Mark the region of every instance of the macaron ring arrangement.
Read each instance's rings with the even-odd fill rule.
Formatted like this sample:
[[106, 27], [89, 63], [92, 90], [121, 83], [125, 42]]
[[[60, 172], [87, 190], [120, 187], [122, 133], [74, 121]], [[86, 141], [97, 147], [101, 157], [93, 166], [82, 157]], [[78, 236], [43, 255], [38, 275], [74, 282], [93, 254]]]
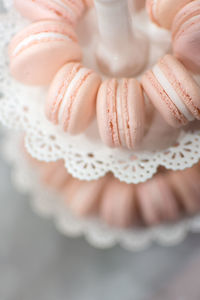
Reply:
[[200, 87], [194, 75], [200, 73], [200, 61], [199, 57], [200, 43], [200, 0], [146, 0], [146, 6], [150, 17], [156, 24], [172, 31], [173, 55], [167, 53], [152, 69], [145, 72], [140, 83], [137, 79], [131, 78], [118, 79], [114, 78], [102, 80], [100, 75], [81, 64], [82, 53], [74, 27], [86, 8], [92, 5], [92, 1], [80, 0], [39, 0], [35, 1], [29, 0], [15, 0], [15, 5], [21, 14], [34, 22], [16, 35], [12, 40], [9, 47], [10, 65], [11, 74], [22, 83], [29, 85], [50, 85], [45, 105], [45, 110], [48, 120], [59, 126], [66, 132], [73, 135], [82, 133], [89, 125], [96, 115], [100, 135], [103, 142], [110, 147], [124, 147], [130, 149], [134, 149], [140, 145], [145, 134], [146, 122], [146, 113], [145, 97], [149, 99], [155, 109], [159, 111], [167, 123], [173, 127], [181, 127], [196, 119], [200, 120]]
[[115, 228], [133, 228], [150, 227], [166, 223], [172, 223], [183, 218], [196, 215], [200, 210], [200, 203], [199, 199], [200, 195], [199, 183], [200, 177], [200, 168], [199, 163], [191, 168], [181, 171], [167, 171], [163, 169], [151, 179], [148, 181], [137, 185], [124, 183], [115, 178], [112, 174], [108, 174], [104, 177], [100, 179], [92, 181], [81, 181], [72, 177], [66, 170], [62, 160], [55, 162], [48, 163], [40, 162], [32, 158], [26, 153], [29, 162], [35, 170], [42, 185], [56, 192], [61, 198], [63, 204], [73, 215], [82, 218], [88, 218], [97, 217], [106, 224]]

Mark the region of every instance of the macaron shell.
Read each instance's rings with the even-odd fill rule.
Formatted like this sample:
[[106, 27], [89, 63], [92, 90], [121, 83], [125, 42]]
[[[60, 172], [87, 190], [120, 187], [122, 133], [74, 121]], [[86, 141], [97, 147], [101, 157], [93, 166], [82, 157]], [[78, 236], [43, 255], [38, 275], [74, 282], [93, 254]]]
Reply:
[[70, 83], [82, 68], [83, 68], [81, 64], [77, 63], [70, 63], [63, 66], [59, 71], [54, 78], [50, 87], [45, 107], [46, 115], [49, 120], [55, 124], [60, 124], [64, 130], [71, 134], [78, 134], [84, 131], [89, 125], [95, 115], [96, 109], [96, 102], [98, 89], [101, 83], [101, 79], [98, 74], [89, 69], [85, 69], [86, 76], [82, 82], [77, 82], [78, 86], [77, 90], [74, 96], [68, 100], [66, 108], [62, 114], [61, 120], [58, 120], [58, 116], [61, 104], [64, 100], [64, 97]]
[[119, 146], [120, 146], [119, 136], [118, 135], [116, 110], [115, 101], [111, 100], [116, 98], [116, 94], [117, 82], [115, 79], [108, 79], [110, 80], [105, 80], [101, 85], [98, 92], [97, 101], [97, 118], [99, 131], [101, 138], [104, 143], [110, 147]]
[[[69, 24], [74, 25], [81, 14], [81, 12], [75, 11], [71, 5], [70, 7], [70, 1], [66, 1], [66, 3], [69, 7], [69, 11], [57, 3], [53, 1], [43, 0], [31, 1], [33, 0], [15, 0], [15, 6], [20, 12], [23, 16], [33, 21], [45, 20], [46, 19], [58, 20], [62, 20], [69, 23]], [[82, 14], [84, 10], [84, 4], [82, 7]], [[69, 13], [71, 9], [72, 13]], [[83, 1], [79, 0], [81, 4], [81, 2]]]
[[188, 25], [191, 25], [191, 21], [187, 24], [185, 23], [195, 16], [198, 16], [200, 13], [200, 0], [195, 0], [197, 1], [193, 1], [184, 6], [176, 15], [173, 22], [172, 27], [172, 34], [173, 40], [176, 35], [181, 33], [182, 31], [182, 25], [184, 28], [185, 24], [188, 28]]
[[35, 22], [29, 25], [17, 33], [12, 39], [9, 45], [9, 55], [12, 56], [12, 54], [15, 49], [21, 41], [32, 35], [36, 35], [36, 34], [52, 32], [53, 33], [60, 33], [69, 37], [72, 41], [76, 43], [78, 40], [77, 35], [72, 26], [68, 25], [65, 23], [60, 21], [47, 20], [43, 21]]
[[[76, 41], [76, 35], [71, 27], [62, 22], [54, 21], [44, 21], [32, 24], [16, 35], [11, 42], [9, 48], [11, 74], [18, 80], [26, 84], [35, 85], [46, 85], [51, 81], [58, 70], [66, 63], [72, 61], [79, 61], [82, 56], [80, 47]], [[22, 49], [17, 55], [13, 55], [14, 51], [18, 44], [28, 37], [36, 34], [43, 33], [43, 32], [48, 34], [48, 32], [59, 33], [69, 36], [69, 40], [65, 39], [57, 39], [52, 37], [34, 41]]]
[[200, 208], [200, 188], [199, 190], [200, 175], [199, 170], [198, 172], [195, 168], [191, 168], [191, 169], [186, 170], [181, 174], [184, 181], [189, 186], [191, 190], [191, 195], [189, 199], [188, 197], [188, 201], [191, 201], [192, 203], [192, 199], [194, 201], [193, 206], [194, 204], [194, 209], [196, 208], [196, 212], [193, 213], [199, 212]]
[[63, 201], [64, 199], [64, 204], [65, 204], [69, 207], [71, 204], [72, 199], [77, 190], [79, 190], [80, 185], [81, 187], [82, 181], [78, 180], [79, 179], [73, 178], [71, 176], [71, 178], [68, 183], [62, 191], [62, 194], [61, 194]]
[[145, 112], [144, 99], [141, 86], [137, 80], [133, 79], [122, 79], [119, 83], [117, 79], [110, 79], [105, 81], [104, 81], [99, 90], [97, 102], [97, 117], [99, 130], [101, 138], [104, 143], [110, 147], [125, 147], [129, 149], [133, 149], [139, 145], [144, 135], [145, 119]]
[[[175, 172], [171, 173], [169, 177], [170, 183], [173, 188], [175, 192], [177, 197], [177, 201], [179, 202], [183, 209], [185, 213], [190, 214], [192, 215], [198, 211], [200, 207], [200, 203], [199, 198], [200, 200], [200, 194], [196, 194], [194, 191], [193, 187], [188, 183], [188, 179], [184, 176], [183, 172], [185, 172], [186, 171], [182, 171], [180, 172]], [[199, 177], [197, 181], [192, 175], [192, 177], [194, 181], [197, 185], [199, 188]]]
[[[196, 82], [191, 75], [181, 63], [171, 55], [167, 55], [164, 57], [165, 58], [160, 60], [160, 64], [164, 64], [163, 72], [167, 72], [165, 74], [172, 85], [175, 89], [177, 93], [181, 98], [183, 102], [190, 111], [194, 116], [196, 119], [200, 119], [200, 88]], [[166, 68], [167, 64], [168, 66], [167, 70]]]
[[47, 163], [43, 163], [43, 166], [40, 171], [40, 176], [42, 183], [48, 186], [49, 187], [54, 189], [58, 192], [60, 192], [65, 186], [70, 178], [70, 176], [64, 166], [64, 162], [63, 161], [59, 161], [57, 162]]
[[192, 24], [190, 28], [183, 28], [183, 29], [180, 35], [174, 38], [173, 45], [173, 51], [175, 56], [190, 70], [196, 73], [200, 73], [200, 58], [199, 54], [200, 50], [200, 40], [199, 36], [200, 28], [200, 15], [196, 24]]
[[155, 0], [146, 0], [146, 11], [147, 11], [150, 18], [155, 24], [159, 25], [158, 21], [153, 10], [155, 9], [153, 8]]
[[14, 2], [15, 6], [17, 9], [21, 14], [23, 16], [33, 21], [37, 21], [45, 19], [55, 19], [57, 20], [62, 18], [61, 15], [57, 14], [56, 14], [55, 10], [51, 9], [50, 8], [49, 10], [50, 6], [41, 5], [41, 2], [25, 0], [15, 0]]
[[[154, 0], [147, 0], [147, 9], [153, 21], [158, 25], [166, 29], [171, 29], [172, 23], [176, 14], [178, 13], [178, 11], [188, 3], [192, 1], [193, 0], [162, 0], [158, 1]], [[153, 12], [153, 7], [154, 3], [156, 5], [155, 12]]]
[[13, 77], [25, 84], [30, 85], [45, 85], [49, 84], [58, 70], [66, 63], [70, 61], [79, 61], [81, 58], [81, 51], [78, 45], [74, 43], [63, 41], [52, 41], [48, 43], [43, 43], [34, 45], [27, 49], [22, 53], [18, 56], [11, 60], [10, 67], [11, 73]]
[[[84, 131], [89, 125], [94, 118], [95, 117], [96, 107], [96, 101], [97, 97], [98, 89], [101, 83], [101, 79], [98, 74], [92, 72], [82, 84], [77, 94], [73, 104], [70, 117], [69, 122], [66, 129], [71, 134], [78, 134]], [[64, 123], [63, 121], [63, 124], [65, 127]]]
[[187, 124], [187, 121], [185, 117], [181, 114], [177, 108], [173, 103], [157, 80], [152, 72], [153, 71], [147, 71], [143, 76], [142, 80], [142, 84], [145, 91], [149, 98], [156, 108], [161, 114], [167, 123], [173, 127], [177, 128], [183, 126]]
[[129, 79], [127, 88], [128, 90], [128, 96], [127, 100], [128, 108], [128, 113], [129, 121], [127, 125], [130, 132], [131, 143], [129, 149], [133, 149], [140, 144], [142, 140], [144, 135], [145, 121], [145, 111], [144, 98], [141, 86], [137, 80], [135, 79]]
[[177, 205], [175, 197], [170, 187], [164, 177], [159, 175], [144, 183], [139, 185], [137, 188], [138, 204], [140, 209], [140, 213], [145, 223], [150, 226], [157, 225], [162, 222], [169, 222], [176, 220], [179, 216], [179, 209]]
[[53, 173], [52, 172], [51, 185], [48, 187], [54, 187], [56, 191], [60, 193], [65, 187], [71, 179], [71, 177], [67, 172], [63, 164], [62, 166], [58, 166], [57, 170]]
[[97, 211], [99, 206], [101, 193], [105, 183], [106, 183], [106, 178], [103, 178], [98, 180], [89, 182], [83, 181], [80, 184], [78, 189], [76, 190], [71, 198], [70, 202], [70, 206], [69, 206], [71, 210], [76, 216], [83, 217], [89, 216], [94, 214], [98, 212]]
[[[79, 68], [80, 68], [81, 64], [67, 63], [69, 64], [64, 65], [56, 74], [52, 82], [51, 83], [46, 101], [45, 109], [46, 115], [49, 121], [53, 122], [54, 124], [58, 124], [58, 113], [61, 102], [61, 98], [60, 94], [65, 92], [64, 91], [64, 82], [66, 85], [66, 81], [65, 78], [73, 77], [76, 73]], [[60, 101], [58, 101], [58, 96], [60, 99]]]
[[135, 203], [134, 194], [134, 189], [133, 185], [129, 185], [121, 182], [116, 179], [111, 179], [108, 183], [103, 193], [102, 198], [100, 210], [100, 215], [103, 220], [108, 224], [112, 226], [116, 226], [121, 228], [125, 228], [129, 227], [133, 225], [136, 219]]
[[176, 16], [174, 20], [172, 28], [173, 48], [174, 53], [177, 58], [189, 69], [194, 72], [200, 72], [200, 62], [199, 55], [200, 43], [199, 39], [200, 21], [200, 0], [196, 1], [193, 1], [187, 5], [183, 7]]
[[140, 215], [142, 220], [145, 225], [150, 226], [158, 225], [160, 223], [160, 219], [157, 214], [157, 210], [155, 210], [155, 207], [153, 203], [153, 199], [151, 199], [151, 195], [149, 191], [149, 184], [147, 183], [143, 184], [139, 184], [137, 187], [136, 191], [138, 207], [139, 211], [139, 215]]
[[156, 180], [157, 186], [159, 190], [162, 194], [163, 205], [163, 209], [162, 213], [164, 213], [164, 218], [165, 220], [165, 216], [167, 221], [173, 221], [177, 220], [180, 216], [180, 211], [174, 194], [167, 180], [167, 176], [157, 175]]
[[94, 5], [94, 0], [84, 0], [84, 1], [87, 7], [88, 5], [89, 9], [91, 7]]

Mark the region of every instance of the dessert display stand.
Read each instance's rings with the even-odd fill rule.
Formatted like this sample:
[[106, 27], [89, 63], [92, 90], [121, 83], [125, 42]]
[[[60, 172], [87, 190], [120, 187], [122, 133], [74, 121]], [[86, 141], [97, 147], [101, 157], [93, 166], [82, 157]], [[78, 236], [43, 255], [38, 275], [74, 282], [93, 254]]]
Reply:
[[[168, 225], [163, 225], [151, 228], [117, 229], [111, 228], [96, 218], [84, 219], [78, 218], [72, 215], [57, 193], [41, 185], [37, 178], [36, 172], [32, 166], [28, 162], [23, 153], [20, 151], [22, 142], [21, 135], [6, 130], [2, 143], [3, 144], [1, 152], [4, 158], [11, 166], [12, 171], [11, 176], [13, 184], [19, 192], [27, 195], [31, 202], [31, 205], [34, 211], [42, 217], [51, 218], [54, 222], [59, 232], [73, 238], [81, 236], [84, 236], [91, 245], [98, 248], [105, 249], [118, 245], [130, 251], [140, 251], [146, 249], [152, 245], [152, 243], [156, 243], [162, 246], [173, 246], [182, 242], [189, 232], [198, 233], [200, 232], [200, 217], [199, 215], [179, 221], [176, 223]], [[14, 152], [13, 149], [19, 150]]]
[[[77, 236], [84, 234], [89, 241], [95, 246], [103, 248], [111, 247], [117, 243], [130, 250], [139, 250], [148, 246], [154, 241], [164, 245], [174, 245], [184, 238], [188, 231], [200, 231], [200, 220], [198, 216], [169, 225], [164, 225], [149, 229], [145, 228], [125, 230], [112, 229], [95, 219], [84, 220], [73, 217], [63, 205], [57, 196], [48, 191], [38, 183], [31, 168], [25, 161], [19, 151], [13, 151], [19, 143], [16, 131], [23, 133], [25, 138], [25, 146], [31, 156], [45, 162], [55, 161], [63, 159], [68, 173], [81, 180], [94, 180], [103, 176], [108, 172], [112, 172], [116, 178], [127, 183], [137, 184], [148, 180], [156, 173], [159, 166], [163, 166], [168, 169], [175, 170], [181, 170], [191, 167], [200, 160], [200, 131], [198, 123], [194, 122], [183, 130], [179, 129], [173, 130], [164, 122], [159, 114], [155, 114], [140, 148], [134, 151], [122, 149], [111, 149], [104, 145], [99, 136], [96, 121], [93, 122], [86, 132], [77, 136], [71, 136], [65, 133], [59, 128], [49, 123], [44, 114], [44, 99], [47, 93], [47, 87], [31, 87], [20, 84], [9, 75], [8, 45], [13, 35], [26, 25], [28, 21], [23, 19], [16, 11], [11, 0], [3, 0], [6, 10], [0, 17], [0, 119], [1, 123], [15, 132], [6, 138], [4, 152], [6, 159], [13, 163], [13, 176], [15, 184], [21, 191], [28, 192], [37, 211], [42, 215], [53, 216], [60, 231], [68, 235]], [[123, 43], [127, 45], [127, 49], [131, 49], [131, 44], [141, 45], [144, 52], [141, 57], [149, 57], [146, 68], [150, 68], [157, 60], [170, 49], [170, 36], [168, 32], [155, 26], [147, 20], [144, 10], [137, 14], [128, 22], [133, 22], [136, 32], [132, 33], [129, 29], [130, 24], [126, 22], [126, 6], [122, 4], [124, 0], [112, 1], [119, 3], [114, 8], [114, 20], [118, 11], [124, 12], [119, 20], [119, 29], [108, 32], [110, 35], [106, 36], [105, 24], [110, 17], [109, 10], [105, 10], [105, 2], [96, 0], [96, 9], [98, 13], [100, 38], [93, 33], [98, 32], [94, 8], [90, 9], [78, 26], [77, 30], [84, 53], [84, 64], [96, 70], [101, 70], [105, 72], [124, 75], [124, 70], [127, 66], [127, 58], [131, 53], [124, 53], [123, 59], [119, 54], [119, 61], [111, 71], [108, 67], [105, 53], [117, 43], [116, 34], [123, 29]], [[137, 59], [137, 46], [134, 55], [135, 59], [132, 67], [138, 73], [146, 61]], [[107, 39], [113, 43], [107, 43]], [[128, 30], [129, 36], [125, 35]]]

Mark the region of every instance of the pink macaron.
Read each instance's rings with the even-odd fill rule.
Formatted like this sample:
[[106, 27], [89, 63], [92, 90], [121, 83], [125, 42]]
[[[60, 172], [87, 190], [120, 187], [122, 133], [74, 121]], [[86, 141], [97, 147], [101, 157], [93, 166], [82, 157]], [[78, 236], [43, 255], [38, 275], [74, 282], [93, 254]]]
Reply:
[[61, 193], [63, 189], [65, 189], [72, 177], [69, 174], [66, 169], [64, 165], [64, 161], [60, 160], [55, 162], [43, 162], [36, 159], [31, 156], [27, 151], [24, 146], [24, 138], [23, 141], [23, 148], [22, 148], [25, 158], [27, 161], [36, 172], [40, 183], [53, 190], [59, 193]]
[[170, 55], [166, 55], [164, 58], [160, 59], [158, 63], [154, 66], [152, 70], [146, 72], [143, 77], [142, 80], [143, 87], [146, 93], [156, 108], [161, 114], [167, 123], [173, 127], [180, 127], [186, 125], [189, 121], [193, 121], [195, 118], [200, 120], [200, 88], [189, 72], [185, 68], [177, 59]]
[[137, 199], [139, 211], [142, 219], [145, 224], [149, 226], [157, 225], [163, 222], [175, 221], [180, 215], [179, 207], [178, 207], [175, 196], [172, 190], [165, 177], [166, 176], [158, 175], [152, 179], [148, 181], [137, 186], [136, 192], [137, 194]]
[[65, 21], [74, 26], [83, 13], [85, 8], [84, 0], [50, 0], [52, 1], [46, 0], [14, 0], [16, 8], [18, 9], [23, 16], [29, 19], [34, 21], [38, 21], [47, 19], [52, 20], [58, 20]]
[[171, 29], [172, 23], [176, 14], [177, 14], [180, 9], [193, 0], [147, 0], [146, 3], [146, 7], [149, 15], [152, 21], [158, 25], [166, 29]]
[[25, 84], [32, 85], [45, 85], [50, 83], [56, 73], [65, 63], [73, 61], [80, 61], [82, 56], [81, 53], [81, 49], [77, 41], [77, 37], [74, 31], [70, 26], [63, 22], [57, 21], [41, 21], [30, 25], [17, 34], [12, 40], [9, 47], [10, 67], [11, 74], [18, 80]]
[[40, 167], [38, 171], [40, 180], [42, 183], [43, 184], [48, 187], [55, 190], [57, 192], [61, 193], [62, 191], [66, 186], [71, 178], [64, 165], [64, 161], [60, 160], [60, 161], [55, 162], [43, 163], [41, 161], [42, 166]]
[[200, 54], [199, 56], [200, 50], [200, 1], [198, 0], [192, 2], [187, 5], [181, 10], [179, 12], [176, 16], [174, 20], [172, 28], [173, 48], [174, 55], [189, 69], [194, 72], [199, 73], [200, 71]]
[[72, 134], [78, 134], [84, 131], [89, 125], [93, 119], [95, 115], [96, 105], [96, 101], [98, 89], [101, 83], [101, 79], [98, 74], [91, 70], [84, 67], [78, 63], [71, 63], [65, 65], [56, 75], [50, 87], [46, 103], [46, 115], [49, 121], [53, 122], [55, 124], [59, 124], [65, 132]]
[[172, 187], [173, 188], [177, 198], [177, 200], [185, 213], [191, 215], [196, 213], [199, 212], [200, 208], [200, 190], [199, 186], [200, 178], [200, 172], [193, 168], [184, 171], [172, 172], [169, 177], [170, 183]]
[[82, 0], [85, 2], [86, 6], [90, 8], [91, 7], [94, 5], [94, 0]]
[[[76, 181], [76, 186], [77, 188], [75, 190], [75, 184], [73, 184], [73, 192], [71, 192], [67, 200], [67, 203], [69, 208], [75, 216], [84, 217], [91, 216], [97, 214], [101, 199], [101, 195], [105, 185], [107, 181], [107, 177], [105, 175], [105, 177], [98, 180], [92, 181], [86, 182], [88, 181]], [[66, 195], [68, 194], [66, 188]]]
[[100, 216], [103, 220], [105, 222], [109, 225], [121, 228], [126, 228], [132, 226], [136, 221], [136, 202], [134, 192], [134, 185], [130, 184], [123, 183], [113, 177], [107, 184], [103, 192], [101, 201], [100, 210]]
[[97, 106], [97, 118], [100, 135], [103, 142], [110, 147], [125, 147], [129, 149], [133, 149], [137, 147], [143, 139], [145, 124], [145, 111], [144, 98], [141, 86], [136, 79], [122, 79], [120, 82], [116, 79], [108, 79], [102, 83], [98, 93]]
[[65, 205], [69, 206], [70, 204], [71, 199], [76, 191], [77, 191], [82, 181], [81, 181], [78, 179], [71, 177], [70, 179], [63, 189], [61, 193], [61, 199]]

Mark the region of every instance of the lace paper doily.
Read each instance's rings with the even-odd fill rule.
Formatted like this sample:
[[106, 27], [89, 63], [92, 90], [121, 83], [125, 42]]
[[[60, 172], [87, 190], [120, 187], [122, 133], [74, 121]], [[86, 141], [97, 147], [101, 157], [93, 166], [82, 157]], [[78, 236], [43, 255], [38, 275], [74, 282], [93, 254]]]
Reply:
[[189, 231], [200, 233], [200, 215], [194, 217], [177, 223], [172, 225], [165, 225], [149, 229], [143, 229], [121, 230], [113, 229], [105, 225], [96, 219], [90, 219], [86, 220], [77, 218], [71, 215], [63, 203], [55, 193], [41, 186], [33, 169], [25, 159], [21, 151], [13, 151], [13, 149], [18, 149], [21, 145], [21, 138], [16, 135], [7, 133], [2, 146], [2, 152], [5, 159], [12, 164], [12, 179], [14, 186], [20, 191], [18, 192], [29, 194], [34, 211], [43, 217], [52, 217], [59, 231], [67, 236], [76, 237], [84, 235], [87, 241], [93, 246], [104, 249], [112, 247], [117, 244], [119, 244], [127, 250], [138, 251], [145, 249], [151, 245], [154, 241], [163, 246], [172, 246], [181, 242], [186, 236]]
[[[44, 99], [46, 94], [46, 89], [40, 88], [27, 87], [20, 84], [10, 77], [8, 66], [7, 45], [14, 34], [27, 23], [17, 13], [13, 8], [12, 0], [4, 0], [4, 5], [9, 10], [0, 16], [0, 121], [5, 125], [13, 129], [17, 129], [25, 132], [25, 139], [27, 149], [32, 156], [40, 160], [47, 161], [55, 161], [59, 159], [64, 159], [66, 168], [75, 177], [86, 180], [96, 179], [105, 175], [108, 171], [112, 171], [114, 175], [122, 181], [129, 183], [136, 183], [144, 181], [152, 177], [159, 165], [164, 166], [169, 169], [183, 169], [191, 166], [199, 160], [200, 156], [200, 131], [172, 132], [168, 127], [164, 133], [155, 131], [156, 127], [154, 123], [154, 139], [156, 135], [167, 146], [163, 147], [158, 151], [143, 151], [133, 152], [115, 149], [110, 149], [104, 145], [96, 134], [97, 128], [95, 123], [88, 129], [86, 133], [75, 137], [72, 137], [64, 133], [58, 128], [49, 123], [46, 119], [43, 112]], [[166, 52], [169, 45], [169, 34], [149, 24], [144, 26], [145, 30], [151, 28], [152, 47], [151, 52], [159, 56]], [[148, 136], [152, 144], [156, 144], [151, 136]], [[84, 48], [85, 53], [90, 50]], [[153, 56], [150, 63], [154, 62]], [[161, 48], [158, 39], [163, 47]], [[158, 125], [157, 128], [163, 127]]]

